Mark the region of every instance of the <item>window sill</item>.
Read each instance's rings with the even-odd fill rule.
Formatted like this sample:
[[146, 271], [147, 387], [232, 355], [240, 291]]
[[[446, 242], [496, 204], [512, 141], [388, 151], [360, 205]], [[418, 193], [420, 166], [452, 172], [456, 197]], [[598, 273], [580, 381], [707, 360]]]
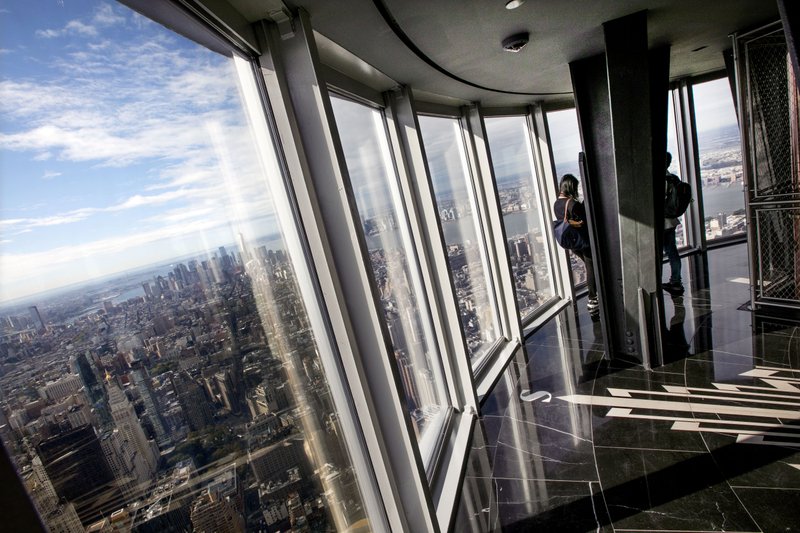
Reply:
[[441, 531], [450, 531], [455, 518], [467, 463], [472, 434], [477, 415], [472, 409], [468, 408], [463, 412], [455, 414], [454, 418], [452, 438], [448, 440], [448, 444], [442, 452], [441, 462], [442, 468], [432, 486], [433, 499], [436, 509], [437, 518]]

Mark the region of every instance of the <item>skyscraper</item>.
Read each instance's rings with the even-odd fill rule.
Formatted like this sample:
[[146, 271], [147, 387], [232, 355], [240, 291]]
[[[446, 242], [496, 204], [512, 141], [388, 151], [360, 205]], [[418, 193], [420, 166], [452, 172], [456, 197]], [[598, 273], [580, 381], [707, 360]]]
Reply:
[[114, 506], [121, 495], [115, 485], [112, 471], [104, 457], [100, 442], [92, 426], [87, 424], [44, 440], [36, 448], [38, 455], [58, 497], [76, 504], [78, 514], [83, 524], [92, 523], [100, 513], [114, 511], [105, 507], [104, 504]]
[[119, 435], [120, 444], [116, 447], [122, 448], [125, 442], [135, 450], [133, 465], [135, 476], [139, 483], [150, 481], [158, 466], [158, 458], [157, 449], [152, 442], [148, 440], [136, 415], [133, 406], [125, 394], [116, 384], [112, 383], [108, 387], [110, 411]]
[[131, 379], [139, 392], [146, 409], [146, 414], [154, 429], [159, 446], [164, 446], [168, 444], [170, 440], [160, 413], [159, 405], [152, 389], [149, 376], [146, 369], [140, 365], [136, 365], [131, 372]]
[[40, 313], [37, 306], [30, 306], [29, 311], [34, 327], [38, 333], [43, 334], [46, 330], [46, 328]]

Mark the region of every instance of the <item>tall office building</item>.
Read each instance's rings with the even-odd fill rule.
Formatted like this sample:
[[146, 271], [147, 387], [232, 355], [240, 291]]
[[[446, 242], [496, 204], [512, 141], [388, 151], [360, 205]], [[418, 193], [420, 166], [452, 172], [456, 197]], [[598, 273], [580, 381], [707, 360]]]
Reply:
[[113, 473], [106, 460], [99, 440], [92, 425], [84, 425], [43, 440], [36, 447], [37, 453], [59, 499], [76, 504], [76, 509], [83, 524], [92, 523], [98, 515], [115, 510], [121, 496], [115, 484]]
[[244, 510], [243, 489], [237, 475], [235, 468], [228, 468], [216, 474], [204, 491], [191, 504], [191, 519], [193, 528], [196, 533], [243, 533], [245, 529], [245, 522], [242, 514]]
[[154, 297], [153, 292], [151, 286], [149, 282], [146, 281], [142, 283], [143, 290], [145, 295], [145, 299], [148, 301], [152, 300]]
[[157, 447], [153, 442], [148, 440], [141, 425], [132, 405], [123, 391], [114, 383], [109, 383], [108, 388], [108, 402], [115, 427], [119, 434], [112, 439], [119, 440], [118, 447], [126, 447], [136, 452], [132, 454], [132, 463], [137, 483], [149, 482], [157, 470], [159, 457]]
[[36, 331], [40, 334], [46, 332], [46, 327], [37, 306], [29, 306], [29, 312], [31, 320]]
[[84, 529], [77, 514], [74, 504], [70, 503], [60, 502], [47, 474], [44, 469], [40, 458], [36, 456], [32, 460], [31, 470], [23, 476], [26, 488], [37, 510], [42, 521], [50, 533], [84, 533]]
[[164, 447], [169, 444], [170, 439], [163, 420], [160, 407], [151, 385], [151, 380], [146, 368], [141, 364], [136, 364], [131, 370], [130, 375], [131, 381], [137, 389], [145, 406], [145, 413], [154, 429], [159, 447]]
[[198, 384], [186, 373], [175, 374], [171, 379], [172, 384], [176, 392], [178, 401], [183, 409], [184, 414], [189, 426], [192, 431], [199, 431], [211, 424], [213, 421], [213, 413], [210, 402], [207, 398], [203, 388]]
[[193, 530], [197, 533], [243, 533], [245, 529], [245, 524], [241, 514], [237, 512], [230, 500], [222, 498], [210, 491], [206, 491], [192, 502], [191, 519]]

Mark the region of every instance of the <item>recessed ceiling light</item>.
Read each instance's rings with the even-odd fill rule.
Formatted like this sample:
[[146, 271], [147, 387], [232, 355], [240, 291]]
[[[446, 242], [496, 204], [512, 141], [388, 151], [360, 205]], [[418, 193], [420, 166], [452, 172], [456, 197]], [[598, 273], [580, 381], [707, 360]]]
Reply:
[[526, 0], [510, 0], [505, 4], [505, 8], [509, 10], [515, 9], [521, 6], [525, 1]]

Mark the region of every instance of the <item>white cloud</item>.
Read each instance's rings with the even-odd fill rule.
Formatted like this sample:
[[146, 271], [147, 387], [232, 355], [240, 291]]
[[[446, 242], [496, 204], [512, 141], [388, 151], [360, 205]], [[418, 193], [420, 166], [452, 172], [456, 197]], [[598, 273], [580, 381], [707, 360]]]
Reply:
[[29, 219], [21, 219], [17, 218], [19, 219], [4, 219], [0, 220], [0, 229], [4, 226], [13, 226], [24, 223]]
[[97, 215], [170, 205], [175, 206], [157, 216], [145, 217], [142, 221], [151, 224], [163, 225], [164, 223], [181, 221], [194, 223], [213, 216], [229, 218], [231, 211], [248, 213], [252, 216], [263, 216], [271, 211], [271, 205], [264, 200], [265, 189], [263, 185], [243, 174], [237, 185], [236, 197], [231, 196], [224, 183], [217, 179], [194, 188], [186, 187], [173, 190], [161, 190], [155, 194], [135, 194], [125, 199], [107, 206], [97, 207], [83, 207], [46, 216], [26, 217], [0, 220], [0, 229], [14, 235], [30, 232], [35, 229], [78, 223]]
[[106, 207], [85, 207], [49, 216], [9, 219], [0, 221], [0, 227], [5, 226], [14, 231], [21, 232], [35, 228], [64, 225], [82, 221], [95, 214], [117, 212], [144, 207], [150, 207], [178, 200], [183, 200], [195, 198], [212, 198], [219, 192], [207, 189], [179, 189], [181, 190], [170, 191], [154, 195], [134, 195], [119, 203]]
[[[42, 179], [52, 179], [61, 174], [60, 161], [78, 165], [62, 172], [80, 181], [80, 168], [107, 168], [108, 194], [103, 198], [104, 187], [82, 192], [79, 182], [70, 194], [79, 195], [55, 210], [49, 205], [23, 214], [15, 207], [16, 218], [0, 221], [3, 238], [31, 232], [25, 241], [41, 247], [36, 253], [14, 253], [13, 244], [0, 259], [2, 289], [21, 294], [34, 290], [33, 283], [63, 284], [93, 275], [98, 268], [116, 268], [134, 255], [142, 266], [183, 246], [196, 246], [195, 232], [206, 232], [211, 243], [237, 214], [262, 218], [271, 211], [265, 196], [266, 189], [244, 123], [238, 113], [238, 92], [228, 60], [210, 53], [175, 43], [178, 38], [167, 33], [146, 19], [105, 4], [90, 17], [72, 21], [60, 29], [43, 30], [41, 36], [74, 35], [74, 46], [62, 47], [47, 58], [46, 68], [38, 69], [29, 78], [0, 81], [0, 149], [20, 152], [37, 161], [47, 161]], [[84, 222], [92, 224], [95, 241], [83, 242], [82, 231], [73, 231], [72, 241], [47, 241], [49, 228]], [[136, 220], [115, 236], [104, 237], [122, 220]], [[117, 32], [129, 31], [133, 26], [146, 30], [132, 37], [117, 38]], [[71, 265], [88, 263], [96, 259], [96, 267], [80, 269]], [[118, 25], [114, 35], [103, 30]], [[126, 167], [138, 165], [134, 175]], [[141, 184], [131, 188], [123, 180]], [[221, 152], [230, 162], [219, 160]], [[266, 231], [262, 224], [254, 233]], [[62, 206], [87, 205], [77, 209]]]
[[152, 222], [160, 224], [176, 223], [178, 222], [186, 224], [196, 220], [198, 221], [209, 218], [215, 215], [219, 216], [219, 210], [218, 206], [201, 205], [188, 208], [177, 209], [160, 213], [156, 216], [143, 220], [146, 222]]
[[64, 33], [71, 33], [84, 35], [89, 36], [96, 36], [98, 33], [97, 29], [92, 25], [85, 24], [77, 20], [72, 20], [66, 24], [64, 29]]
[[89, 23], [77, 19], [67, 22], [63, 28], [59, 29], [50, 29], [38, 30], [34, 33], [37, 37], [48, 39], [71, 35], [77, 35], [89, 37], [94, 37], [99, 34], [98, 27], [107, 28], [119, 24], [124, 24], [126, 20], [125, 16], [121, 12], [117, 12], [110, 4], [102, 4], [97, 8]]
[[170, 191], [155, 195], [141, 195], [137, 194], [116, 205], [106, 208], [105, 211], [119, 211], [141, 207], [158, 205], [180, 199], [186, 199], [206, 194], [207, 191], [203, 191], [188, 189], [178, 189], [180, 190]]
[[82, 22], [78, 20], [71, 20], [61, 29], [53, 29], [37, 30], [34, 34], [38, 37], [46, 39], [50, 39], [72, 35], [94, 36], [98, 35], [97, 29], [93, 26]]
[[55, 226], [72, 223], [84, 220], [99, 210], [91, 208], [83, 208], [64, 213], [48, 216], [11, 219], [0, 221], [0, 227], [4, 226], [17, 234], [29, 232], [33, 228]]
[[125, 23], [126, 19], [122, 14], [117, 12], [111, 5], [107, 4], [100, 5], [92, 19], [95, 24], [106, 27]]
[[54, 38], [59, 36], [63, 34], [63, 30], [58, 30], [49, 29], [45, 30], [37, 30], [35, 33], [36, 36], [47, 39]]

